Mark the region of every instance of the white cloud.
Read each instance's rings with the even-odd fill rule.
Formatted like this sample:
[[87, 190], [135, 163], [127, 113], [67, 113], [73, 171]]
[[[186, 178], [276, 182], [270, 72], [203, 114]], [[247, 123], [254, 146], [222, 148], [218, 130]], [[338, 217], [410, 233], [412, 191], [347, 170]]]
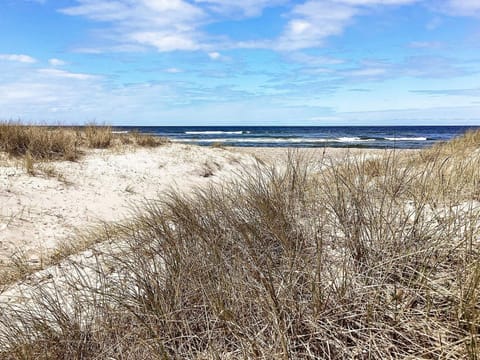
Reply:
[[169, 68], [165, 69], [165, 72], [174, 74], [178, 73], [182, 73], [184, 71], [178, 68], [172, 67], [173, 68]]
[[202, 9], [184, 0], [119, 0], [115, 1], [103, 0], [77, 0], [78, 5], [59, 10], [66, 15], [81, 16], [96, 21], [110, 23], [112, 26], [109, 31], [104, 31], [106, 38], [110, 40], [114, 38], [116, 45], [108, 50], [131, 49], [134, 45], [139, 45], [156, 48], [160, 52], [179, 50], [196, 50], [202, 47], [202, 36], [198, 30], [199, 26], [206, 21], [207, 15]]
[[207, 54], [210, 59], [214, 61], [228, 62], [232, 60], [231, 57], [225, 55], [217, 51], [211, 51], [213, 52], [208, 52]]
[[101, 29], [103, 43], [108, 45], [81, 47], [77, 48], [76, 52], [91, 53], [96, 53], [108, 51], [139, 51], [138, 47], [149, 48], [154, 48], [160, 52], [166, 52], [179, 50], [188, 51], [203, 50], [207, 51], [213, 47], [208, 42], [221, 40], [221, 44], [216, 44], [227, 48], [236, 47], [271, 47], [268, 42], [236, 44], [222, 36], [216, 38], [210, 37], [201, 30], [202, 25], [230, 18], [259, 16], [265, 8], [286, 4], [289, 0], [135, 0], [73, 0], [77, 4], [59, 10], [62, 14], [84, 17], [93, 21], [106, 23], [110, 25]]
[[[64, 14], [84, 17], [99, 22], [109, 23], [111, 27], [102, 30], [107, 42], [113, 39], [115, 43], [104, 50], [113, 51], [129, 51], [137, 46], [145, 48], [154, 48], [161, 52], [180, 50], [186, 51], [207, 50], [214, 48], [213, 42], [227, 48], [268, 48], [283, 51], [297, 50], [321, 46], [328, 37], [340, 35], [356, 16], [367, 13], [372, 7], [399, 6], [422, 1], [423, 0], [307, 0], [300, 4], [286, 0], [138, 0], [75, 0], [77, 5], [59, 10]], [[265, 8], [283, 5], [289, 10], [288, 21], [281, 35], [276, 39], [261, 39], [233, 42], [220, 35], [216, 38], [210, 37], [201, 30], [202, 26], [209, 23], [223, 20], [227, 17], [252, 17], [261, 15]], [[98, 51], [98, 47], [93, 46], [89, 51]]]
[[129, 14], [132, 9], [128, 5], [128, 3], [123, 3], [120, 1], [113, 2], [109, 1], [102, 1], [79, 0], [80, 5], [62, 9], [61, 12], [68, 15], [79, 16], [84, 16], [90, 19], [98, 21], [114, 21], [125, 20], [129, 18]]
[[409, 4], [419, 1], [417, 0], [333, 0], [331, 1], [335, 2], [352, 5], [372, 6], [373, 5], [402, 5]]
[[[471, 118], [477, 125], [480, 106], [471, 107], [462, 112], [461, 107], [470, 104], [477, 89], [457, 89], [449, 95], [456, 97], [450, 98], [420, 93], [419, 106], [427, 110], [406, 111], [401, 108], [415, 108], [417, 103], [392, 96], [387, 96], [387, 102], [378, 100], [384, 93], [377, 90], [370, 93], [373, 99], [358, 93], [347, 104], [342, 100], [340, 106], [329, 96], [315, 96], [315, 86], [303, 91], [301, 96], [264, 95], [244, 95], [234, 87], [218, 86], [204, 82], [168, 81], [121, 85], [105, 81], [101, 77], [64, 71], [57, 69], [41, 69], [32, 71], [22, 71], [11, 76], [0, 75], [0, 118], [20, 118], [24, 121], [78, 123], [96, 119], [100, 122], [126, 122], [137, 121], [158, 126], [152, 119], [169, 119], [180, 124], [223, 123], [242, 123], [246, 121], [255, 125], [269, 118], [278, 123], [292, 124], [293, 118], [297, 121], [320, 115], [318, 105], [330, 106], [340, 112], [331, 114], [336, 124], [352, 124], [356, 120], [363, 125], [367, 120], [373, 123], [377, 121], [396, 123], [398, 114], [412, 123], [425, 119], [433, 123], [445, 118], [444, 123], [449, 124], [460, 118]], [[377, 77], [381, 79], [390, 74], [404, 75], [401, 66], [370, 60], [359, 64], [358, 68], [338, 70], [338, 76], [350, 76], [349, 80], [354, 82]], [[454, 103], [457, 107], [449, 110], [435, 108], [445, 103]], [[373, 113], [361, 113], [369, 109], [379, 110], [379, 114]], [[284, 89], [295, 86], [294, 82], [287, 81]], [[439, 71], [444, 71], [446, 64], [438, 64]], [[18, 68], [13, 64], [5, 64], [13, 69]], [[171, 68], [170, 72], [174, 73], [179, 69]], [[399, 111], [388, 111], [399, 107]], [[318, 84], [323, 89], [325, 84]]]
[[24, 63], [35, 63], [38, 61], [37, 60], [30, 56], [21, 54], [0, 54], [0, 60], [10, 61]]
[[480, 97], [480, 88], [453, 88], [448, 89], [439, 89], [417, 90], [410, 90], [410, 92], [415, 93], [431, 95], [438, 96], [444, 95], [457, 96], [463, 96], [461, 97], [470, 96], [476, 98]]
[[365, 68], [363, 69], [353, 70], [346, 73], [348, 75], [355, 77], [375, 77], [386, 74], [387, 70], [384, 68]]
[[136, 32], [129, 35], [128, 39], [141, 44], [154, 47], [161, 52], [167, 52], [177, 50], [197, 50], [202, 47], [192, 38], [190, 34], [186, 33], [158, 32]]
[[265, 8], [279, 5], [287, 2], [287, 0], [245, 0], [241, 1], [237, 0], [195, 0], [196, 3], [202, 3], [206, 5], [209, 9], [218, 13], [229, 15], [238, 16], [238, 14], [249, 17], [254, 16], [260, 15]]
[[61, 66], [66, 65], [66, 62], [62, 60], [55, 58], [50, 58], [52, 59], [48, 59], [50, 60], [48, 61], [51, 66]]
[[56, 69], [46, 68], [44, 69], [38, 69], [37, 71], [39, 74], [46, 75], [50, 77], [62, 78], [80, 80], [91, 80], [97, 78], [97, 76], [92, 75], [88, 74], [78, 73], [69, 72], [64, 70]]
[[103, 51], [101, 49], [93, 47], [75, 47], [77, 48], [73, 48], [73, 52], [77, 53], [88, 54], [101, 54]]
[[292, 18], [288, 23], [286, 28], [279, 40], [276, 47], [280, 50], [294, 50], [312, 47], [320, 46], [327, 37], [340, 34], [357, 12], [357, 8], [337, 2], [311, 0], [295, 7], [291, 13]]
[[9, 84], [4, 84], [0, 85], [0, 94], [1, 100], [4, 106], [10, 105], [17, 101], [25, 101], [39, 103], [44, 103], [57, 100], [57, 98], [51, 90], [47, 84], [38, 83], [34, 82], [21, 82], [17, 83]]
[[410, 43], [409, 42], [409, 47], [417, 49], [437, 49], [442, 48], [444, 44], [442, 42], [434, 41], [415, 41]]
[[354, 17], [366, 11], [371, 7], [401, 5], [410, 4], [421, 0], [309, 0], [301, 4], [295, 6], [290, 15], [291, 20], [288, 23], [283, 33], [274, 47], [282, 51], [296, 50], [321, 46], [328, 37], [341, 34], [348, 25], [353, 21]]
[[222, 55], [218, 52], [212, 52], [208, 53], [208, 55], [212, 60], [216, 60], [220, 59]]
[[443, 7], [444, 12], [450, 15], [461, 16], [480, 16], [480, 0], [447, 0], [445, 5]]

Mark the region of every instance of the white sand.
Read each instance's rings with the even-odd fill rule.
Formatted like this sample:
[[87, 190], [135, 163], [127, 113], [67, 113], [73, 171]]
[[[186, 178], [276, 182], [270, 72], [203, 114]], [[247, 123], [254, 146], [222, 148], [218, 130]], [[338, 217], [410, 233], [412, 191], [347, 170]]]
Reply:
[[42, 257], [63, 242], [73, 241], [76, 230], [81, 230], [103, 221], [116, 221], [128, 217], [132, 207], [146, 199], [153, 198], [160, 192], [173, 188], [184, 191], [216, 181], [229, 178], [244, 165], [253, 164], [254, 160], [250, 156], [220, 149], [177, 144], [173, 144], [151, 149], [132, 149], [119, 153], [111, 150], [93, 151], [77, 162], [54, 162], [46, 164], [36, 164], [37, 167], [45, 167], [54, 169], [55, 173], [61, 174], [61, 178], [45, 176], [39, 169], [36, 176], [28, 175], [21, 161], [0, 161], [0, 261], [5, 261], [15, 253], [23, 252], [32, 264], [41, 262]]
[[[247, 171], [258, 164], [257, 159], [268, 164], [282, 165], [287, 158], [288, 149], [274, 148], [215, 148], [190, 145], [172, 144], [153, 149], [130, 149], [120, 153], [110, 150], [90, 152], [79, 162], [55, 162], [37, 165], [51, 167], [64, 178], [59, 179], [42, 175], [40, 170], [36, 176], [28, 175], [21, 162], [7, 159], [0, 153], [0, 261], [7, 261], [16, 251], [25, 252], [32, 266], [41, 265], [42, 256], [49, 254], [60, 244], [76, 240], [75, 233], [103, 221], [116, 221], [128, 218], [133, 207], [142, 203], [145, 199], [154, 198], [160, 193], [173, 188], [185, 192], [200, 186], [232, 179], [241, 171]], [[0, 290], [0, 311], [6, 306], [17, 306], [21, 308], [35, 305], [31, 300], [40, 290], [54, 294], [68, 307], [71, 287], [67, 286], [70, 276], [79, 276], [83, 279], [95, 279], [94, 265], [108, 263], [108, 259], [98, 258], [96, 254], [112, 254], [122, 248], [122, 244], [110, 244], [104, 243], [70, 257], [57, 264], [37, 272], [23, 280]], [[351, 156], [380, 156], [384, 151], [332, 149], [301, 149], [296, 152], [310, 160], [325, 164], [334, 163]], [[114, 271], [109, 277], [120, 276]]]
[[[101, 150], [91, 151], [79, 162], [53, 162], [36, 165], [36, 176], [28, 175], [21, 160], [7, 160], [5, 154], [0, 154], [0, 266], [15, 254], [23, 254], [32, 265], [40, 265], [44, 256], [52, 252], [58, 245], [75, 240], [75, 233], [105, 221], [110, 222], [128, 218], [133, 207], [146, 199], [155, 198], [158, 193], [174, 188], [184, 192], [216, 181], [228, 180], [242, 169], [255, 164], [254, 157], [268, 163], [280, 164], [286, 159], [288, 149], [278, 148], [223, 148], [202, 147], [177, 143], [150, 149], [125, 149], [120, 154], [118, 150]], [[314, 161], [337, 161], [349, 156], [382, 154], [383, 150], [337, 149], [300, 149], [295, 151]], [[55, 174], [45, 175], [41, 168], [52, 169]]]

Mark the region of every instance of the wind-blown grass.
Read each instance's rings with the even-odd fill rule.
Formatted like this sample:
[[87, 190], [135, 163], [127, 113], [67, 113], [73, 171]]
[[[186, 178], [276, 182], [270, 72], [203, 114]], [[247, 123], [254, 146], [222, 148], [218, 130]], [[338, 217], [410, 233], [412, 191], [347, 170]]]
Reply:
[[16, 123], [6, 122], [8, 123], [0, 123], [0, 150], [14, 156], [23, 156], [28, 153], [33, 157], [37, 159], [61, 159], [73, 161], [77, 159], [79, 155], [77, 148], [79, 144], [75, 132], [62, 128], [55, 128], [27, 126]]
[[4, 359], [105, 359], [158, 359], [177, 358], [210, 359], [263, 358], [272, 359], [323, 358], [337, 359], [436, 358], [478, 359], [480, 352], [480, 213], [478, 187], [480, 179], [480, 156], [478, 142], [468, 140], [476, 133], [464, 138], [408, 157], [394, 151], [373, 159], [347, 159], [339, 165], [323, 166], [291, 156], [285, 168], [259, 166], [258, 172], [241, 174], [236, 183], [196, 191], [192, 196], [173, 192], [146, 204], [133, 222], [104, 231], [96, 240], [113, 245], [95, 250], [96, 261], [90, 265], [72, 264], [54, 288], [38, 285], [29, 306], [8, 308], [0, 316], [0, 342], [6, 345]]
[[112, 132], [112, 128], [108, 126], [99, 126], [94, 124], [86, 125], [85, 131], [85, 135], [88, 147], [93, 148], [109, 148], [113, 141], [114, 135]]
[[112, 127], [108, 126], [102, 126], [91, 124], [84, 128], [64, 127], [54, 127], [25, 125], [15, 122], [0, 122], [0, 152], [5, 152], [12, 156], [21, 157], [28, 154], [34, 160], [61, 160], [74, 161], [80, 158], [83, 154], [85, 149], [91, 148], [96, 149], [104, 149], [125, 144], [144, 147], [153, 147], [163, 145], [169, 142], [167, 139], [153, 136], [135, 133], [127, 134], [118, 134], [113, 131]]

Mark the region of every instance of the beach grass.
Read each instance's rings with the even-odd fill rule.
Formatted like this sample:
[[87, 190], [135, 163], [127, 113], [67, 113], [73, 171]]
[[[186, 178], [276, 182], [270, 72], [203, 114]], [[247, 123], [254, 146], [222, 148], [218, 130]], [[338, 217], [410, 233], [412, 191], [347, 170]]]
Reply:
[[95, 124], [88, 124], [85, 128], [84, 135], [85, 135], [88, 147], [97, 149], [108, 148], [112, 145], [114, 135], [110, 126], [99, 126]]
[[472, 132], [450, 142], [407, 155], [394, 150], [372, 157], [346, 157], [341, 163], [331, 164], [325, 159], [305, 159], [291, 152], [285, 166], [258, 165], [257, 170], [239, 174], [237, 181], [184, 194], [173, 191], [143, 205], [133, 220], [95, 233], [90, 242], [110, 245], [94, 247], [94, 261], [87, 266], [79, 260], [71, 260], [62, 267], [60, 280], [50, 287], [40, 284], [32, 291], [28, 305], [7, 307], [0, 315], [0, 343], [4, 344], [2, 359], [174, 359], [178, 358], [203, 359], [479, 359], [480, 352], [480, 132]]
[[90, 124], [84, 127], [44, 126], [25, 125], [19, 122], [0, 122], [0, 151], [4, 152], [15, 157], [22, 157], [29, 156], [34, 160], [48, 161], [51, 160], [60, 160], [73, 161], [77, 160], [84, 154], [86, 149], [105, 149], [117, 147], [123, 145], [130, 145], [144, 147], [153, 147], [163, 145], [169, 142], [167, 139], [150, 135], [135, 133], [120, 134], [115, 132], [111, 126], [104, 125]]
[[67, 160], [71, 161], [76, 160], [79, 156], [77, 138], [74, 131], [63, 128], [55, 128], [23, 125], [15, 122], [0, 122], [0, 150], [14, 156], [25, 156], [28, 152], [34, 159], [46, 159]]

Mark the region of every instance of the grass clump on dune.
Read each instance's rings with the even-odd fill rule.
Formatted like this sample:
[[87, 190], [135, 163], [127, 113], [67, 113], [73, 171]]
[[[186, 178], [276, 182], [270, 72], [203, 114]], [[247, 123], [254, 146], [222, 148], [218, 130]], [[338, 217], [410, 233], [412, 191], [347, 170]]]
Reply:
[[54, 128], [30, 126], [6, 122], [8, 123], [0, 123], [0, 150], [14, 156], [24, 156], [28, 152], [34, 158], [44, 160], [61, 159], [73, 161], [77, 159], [79, 155], [78, 148], [78, 140], [74, 132], [63, 128]]
[[28, 155], [34, 160], [60, 160], [75, 161], [83, 154], [85, 149], [91, 148], [98, 149], [104, 149], [111, 148], [116, 146], [129, 144], [142, 147], [154, 147], [163, 145], [169, 142], [167, 139], [138, 133], [118, 134], [113, 131], [112, 127], [92, 124], [88, 125], [84, 128], [64, 127], [56, 127], [25, 125], [14, 122], [0, 122], [0, 152], [5, 152], [12, 156], [21, 157]]
[[101, 126], [93, 124], [89, 124], [91, 125], [87, 125], [84, 131], [86, 139], [87, 146], [91, 148], [109, 148], [112, 144], [114, 136], [112, 132], [112, 128], [108, 126]]
[[[97, 238], [113, 246], [95, 249], [95, 261], [88, 266], [81, 263], [70, 264], [75, 271], [65, 271], [62, 281], [48, 289], [43, 283], [35, 289], [31, 306], [7, 308], [0, 316], [0, 343], [5, 344], [4, 359], [99, 358], [148, 359], [186, 358], [197, 359], [279, 359], [316, 358], [339, 359], [431, 358], [478, 359], [480, 351], [480, 210], [476, 185], [480, 180], [480, 156], [477, 144], [471, 143], [469, 153], [477, 155], [451, 157], [454, 151], [404, 156], [395, 152], [387, 152], [384, 157], [373, 159], [346, 159], [343, 164], [328, 166], [291, 157], [285, 167], [259, 167], [256, 172], [241, 175], [236, 183], [214, 187], [188, 195], [173, 192], [147, 204], [132, 223], [105, 232]], [[465, 147], [463, 140], [445, 146]]]

